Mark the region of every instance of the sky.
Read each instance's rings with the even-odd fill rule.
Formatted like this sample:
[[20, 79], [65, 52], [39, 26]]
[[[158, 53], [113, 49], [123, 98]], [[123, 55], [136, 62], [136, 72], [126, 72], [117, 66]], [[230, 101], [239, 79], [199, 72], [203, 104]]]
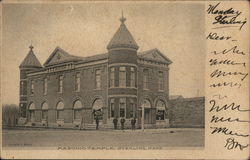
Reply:
[[119, 27], [120, 23], [119, 19], [122, 11], [127, 20], [124, 22], [139, 46], [139, 52], [154, 48], [158, 48], [162, 53], [173, 61], [170, 67], [170, 95], [181, 95], [185, 97], [191, 97], [204, 96], [205, 48], [205, 24], [204, 5], [173, 2], [125, 2], [100, 2], [54, 3], [41, 3], [23, 4], [17, 3], [13, 4], [3, 4], [2, 13], [2, 39], [1, 72], [1, 92], [2, 103], [7, 104], [18, 104], [19, 100], [19, 65], [28, 53], [30, 44], [34, 46], [34, 52], [42, 65], [57, 46], [67, 51], [68, 53], [79, 56], [88, 56], [107, 52], [106, 47], [112, 37]]

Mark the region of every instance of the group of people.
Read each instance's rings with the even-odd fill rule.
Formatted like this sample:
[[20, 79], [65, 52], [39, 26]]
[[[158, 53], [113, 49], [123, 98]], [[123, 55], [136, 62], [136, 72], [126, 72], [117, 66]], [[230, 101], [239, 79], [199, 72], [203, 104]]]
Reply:
[[[120, 118], [121, 130], [124, 130], [125, 123], [126, 121], [124, 117], [122, 117]], [[134, 130], [135, 130], [136, 118], [133, 118], [129, 121], [131, 121], [131, 129]], [[118, 119], [116, 118], [113, 119], [114, 128], [116, 131], [118, 124]], [[96, 126], [96, 130], [100, 129], [99, 128], [99, 117], [97, 117], [99, 116], [95, 117]]]
[[[124, 126], [126, 121], [124, 117], [122, 117], [120, 118], [121, 130], [124, 130]], [[129, 121], [131, 121], [131, 129], [134, 130], [135, 130], [136, 118], [133, 118]], [[116, 118], [113, 119], [114, 129], [117, 129], [118, 121], [118, 119]]]
[[[100, 129], [99, 128], [99, 121], [101, 118], [103, 114], [101, 110], [101, 109], [97, 110], [93, 110], [93, 113], [96, 124], [96, 130]], [[133, 119], [132, 117], [130, 121], [131, 123], [131, 129], [134, 130], [135, 130], [136, 126], [135, 128], [136, 120], [136, 119], [134, 116]], [[125, 124], [126, 121], [124, 117], [122, 117], [120, 118], [121, 130], [124, 130]], [[118, 124], [118, 119], [116, 116], [113, 120], [114, 128], [116, 131]]]

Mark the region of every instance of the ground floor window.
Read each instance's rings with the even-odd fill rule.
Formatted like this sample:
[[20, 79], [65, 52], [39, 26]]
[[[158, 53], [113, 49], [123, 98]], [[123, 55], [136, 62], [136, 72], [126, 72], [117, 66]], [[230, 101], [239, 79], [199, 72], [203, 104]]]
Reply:
[[82, 112], [83, 104], [82, 103], [79, 99], [75, 101], [73, 106], [74, 110], [74, 120], [77, 119], [82, 119]]
[[99, 98], [95, 99], [95, 100], [93, 104], [93, 114], [95, 119], [98, 118], [100, 120], [104, 119], [103, 118], [103, 114], [102, 110], [103, 106], [103, 102], [102, 99]]
[[120, 117], [126, 117], [126, 99], [124, 98], [120, 98], [119, 107], [119, 113]]
[[28, 111], [30, 112], [30, 118], [31, 122], [34, 122], [35, 120], [35, 111], [33, 110]]
[[110, 116], [112, 119], [115, 115], [115, 109], [114, 100], [113, 97], [110, 101]]
[[135, 116], [135, 103], [133, 99], [130, 99], [129, 112], [129, 118], [131, 118]]
[[57, 110], [57, 119], [63, 119], [63, 110]]
[[157, 108], [156, 115], [156, 120], [165, 120], [166, 118], [166, 105], [164, 101], [162, 100], [158, 100], [156, 104], [156, 110]]
[[64, 105], [62, 101], [59, 101], [57, 105], [57, 119], [64, 119], [63, 114]]
[[42, 119], [47, 119], [48, 115], [48, 110], [42, 110]]
[[165, 118], [165, 117], [164, 114], [165, 116], [165, 111], [163, 110], [157, 110], [156, 116], [156, 120], [164, 120]]
[[78, 109], [76, 110], [74, 110], [74, 119], [81, 119], [82, 117], [82, 110]]

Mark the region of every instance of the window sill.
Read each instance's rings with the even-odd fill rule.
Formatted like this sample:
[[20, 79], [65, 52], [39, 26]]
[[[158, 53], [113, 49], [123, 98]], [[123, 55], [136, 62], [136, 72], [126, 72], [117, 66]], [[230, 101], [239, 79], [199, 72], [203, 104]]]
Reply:
[[164, 92], [164, 90], [158, 90], [158, 92]]
[[97, 89], [93, 89], [96, 91], [103, 90], [100, 88], [95, 88]]
[[150, 89], [143, 88], [143, 90], [148, 91]]
[[156, 122], [165, 122], [167, 120], [165, 119], [161, 120], [156, 120]]
[[80, 91], [73, 91], [76, 93], [80, 93]]

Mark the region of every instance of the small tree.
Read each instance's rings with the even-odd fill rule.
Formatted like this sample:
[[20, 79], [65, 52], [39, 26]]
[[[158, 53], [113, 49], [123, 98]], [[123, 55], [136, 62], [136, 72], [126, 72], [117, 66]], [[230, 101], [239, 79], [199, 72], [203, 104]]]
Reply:
[[19, 113], [18, 115], [19, 111], [18, 106], [15, 104], [3, 104], [2, 107], [2, 124], [3, 126], [7, 126], [9, 127], [17, 125], [18, 121]]

